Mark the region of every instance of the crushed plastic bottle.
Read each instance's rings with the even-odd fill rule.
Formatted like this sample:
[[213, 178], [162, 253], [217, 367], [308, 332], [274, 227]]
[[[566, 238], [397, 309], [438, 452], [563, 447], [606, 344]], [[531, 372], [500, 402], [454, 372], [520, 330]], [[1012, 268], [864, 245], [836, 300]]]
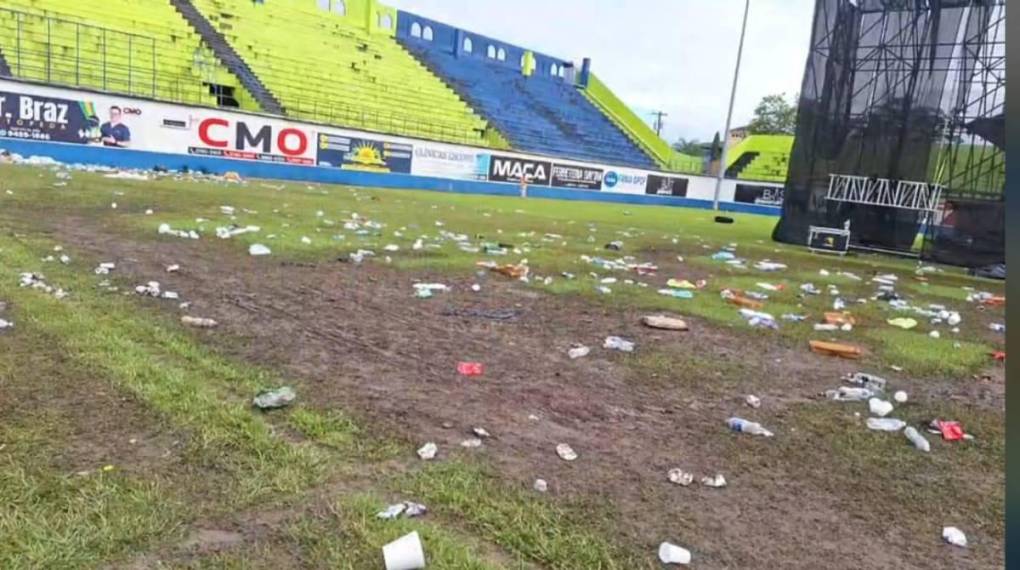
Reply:
[[290, 386], [285, 386], [278, 389], [272, 390], [266, 390], [259, 392], [253, 400], [253, 405], [263, 410], [280, 408], [285, 407], [291, 403], [296, 399], [296, 393]]
[[626, 352], [633, 352], [635, 349], [635, 343], [632, 342], [617, 336], [610, 336], [605, 339], [604, 344], [604, 348]]
[[879, 417], [884, 417], [893, 411], [894, 407], [890, 402], [882, 400], [878, 398], [871, 398], [869, 401], [869, 409], [872, 415]]
[[911, 426], [904, 429], [904, 434], [917, 449], [924, 452], [930, 452], [930, 442], [913, 427]]
[[883, 431], [896, 432], [906, 427], [906, 423], [901, 420], [889, 418], [868, 418], [867, 422], [867, 427], [872, 430], [879, 431]]
[[828, 390], [825, 394], [827, 399], [843, 402], [862, 401], [871, 399], [875, 394], [871, 389], [860, 387], [841, 387], [835, 390]]
[[944, 541], [951, 545], [963, 548], [967, 547], [967, 539], [965, 534], [959, 529], [955, 527], [944, 527], [942, 535]]
[[752, 422], [745, 419], [735, 417], [727, 420], [727, 426], [733, 431], [734, 431], [767, 437], [774, 437], [773, 433], [767, 430], [760, 424], [756, 422]]

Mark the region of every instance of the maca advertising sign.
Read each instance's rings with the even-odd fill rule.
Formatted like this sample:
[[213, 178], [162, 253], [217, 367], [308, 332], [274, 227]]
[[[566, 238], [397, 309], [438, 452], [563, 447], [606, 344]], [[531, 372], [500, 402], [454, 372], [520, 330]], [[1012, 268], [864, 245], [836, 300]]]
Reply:
[[309, 152], [311, 142], [306, 131], [294, 127], [281, 128], [265, 122], [254, 120], [250, 121], [212, 117], [197, 119], [196, 133], [201, 146], [189, 146], [189, 154], [207, 156], [306, 165], [311, 165], [315, 162], [305, 155]]
[[519, 183], [523, 180], [535, 185], [549, 186], [552, 166], [551, 162], [530, 160], [506, 156], [492, 155], [490, 159], [488, 177], [490, 181]]
[[93, 103], [0, 91], [0, 137], [4, 137], [42, 141], [86, 144], [99, 142], [101, 122]]
[[552, 166], [551, 177], [551, 183], [552, 187], [577, 188], [591, 190], [601, 190], [603, 182], [603, 170], [601, 169], [580, 166], [556, 164]]

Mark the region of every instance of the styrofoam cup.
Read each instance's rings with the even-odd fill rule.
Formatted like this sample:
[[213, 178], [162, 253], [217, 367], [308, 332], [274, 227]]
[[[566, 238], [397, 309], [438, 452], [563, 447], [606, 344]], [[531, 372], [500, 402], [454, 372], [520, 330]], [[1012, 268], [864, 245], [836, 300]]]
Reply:
[[660, 545], [659, 552], [659, 557], [661, 562], [665, 564], [675, 564], [686, 565], [690, 563], [691, 559], [691, 553], [687, 549], [665, 542]]
[[386, 570], [417, 570], [425, 568], [425, 557], [422, 544], [418, 532], [415, 531], [383, 546], [383, 555]]

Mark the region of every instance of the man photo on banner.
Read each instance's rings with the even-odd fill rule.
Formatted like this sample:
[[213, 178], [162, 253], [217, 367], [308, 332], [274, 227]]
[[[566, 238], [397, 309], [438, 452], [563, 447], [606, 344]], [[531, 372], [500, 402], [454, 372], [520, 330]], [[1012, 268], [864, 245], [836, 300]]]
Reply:
[[104, 146], [111, 147], [127, 148], [130, 145], [131, 137], [130, 129], [122, 122], [122, 109], [118, 106], [111, 106], [109, 112], [109, 121], [101, 125], [100, 129], [101, 141]]

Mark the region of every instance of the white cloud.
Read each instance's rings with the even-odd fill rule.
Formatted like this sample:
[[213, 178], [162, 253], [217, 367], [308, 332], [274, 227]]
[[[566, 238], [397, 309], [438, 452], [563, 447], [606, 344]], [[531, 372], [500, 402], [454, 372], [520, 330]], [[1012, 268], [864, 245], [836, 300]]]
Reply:
[[[659, 109], [669, 113], [663, 137], [672, 140], [680, 136], [708, 140], [724, 127], [738, 45], [744, 2], [739, 0], [387, 0], [387, 4], [472, 31], [580, 63], [583, 57], [591, 57], [594, 72], [649, 122], [648, 112]], [[743, 62], [734, 115], [734, 126], [748, 122], [758, 101], [767, 94], [785, 92], [790, 96], [799, 91], [810, 39], [814, 0], [752, 0]]]

